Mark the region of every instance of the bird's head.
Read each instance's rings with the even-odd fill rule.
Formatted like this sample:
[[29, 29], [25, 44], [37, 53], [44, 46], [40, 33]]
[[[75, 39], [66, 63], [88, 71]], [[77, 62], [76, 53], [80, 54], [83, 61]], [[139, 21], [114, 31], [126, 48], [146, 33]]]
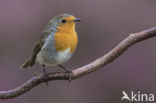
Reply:
[[66, 31], [75, 30], [75, 24], [80, 21], [82, 20], [80, 18], [76, 18], [76, 17], [70, 14], [62, 14], [60, 15], [59, 15], [53, 18], [49, 23], [50, 28], [60, 31]]

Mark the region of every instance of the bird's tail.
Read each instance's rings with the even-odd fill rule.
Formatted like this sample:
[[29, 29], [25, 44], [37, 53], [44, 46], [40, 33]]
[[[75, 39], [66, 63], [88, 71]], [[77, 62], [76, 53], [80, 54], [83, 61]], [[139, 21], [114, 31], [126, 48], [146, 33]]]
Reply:
[[27, 60], [26, 61], [22, 66], [21, 64], [21, 69], [25, 69], [25, 68], [33, 66], [33, 65], [35, 62], [35, 60], [31, 58], [30, 58]]

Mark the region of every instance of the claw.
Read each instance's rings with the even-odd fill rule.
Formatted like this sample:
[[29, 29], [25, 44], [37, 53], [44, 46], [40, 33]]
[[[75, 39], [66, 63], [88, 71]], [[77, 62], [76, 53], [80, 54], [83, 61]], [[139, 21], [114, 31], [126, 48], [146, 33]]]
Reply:
[[35, 78], [39, 78], [39, 74], [38, 73], [35, 73], [33, 74], [37, 77]]
[[68, 74], [68, 80], [70, 84], [71, 79], [71, 75], [69, 75], [73, 72], [71, 70], [67, 68], [62, 65], [57, 65], [60, 67], [65, 70]]

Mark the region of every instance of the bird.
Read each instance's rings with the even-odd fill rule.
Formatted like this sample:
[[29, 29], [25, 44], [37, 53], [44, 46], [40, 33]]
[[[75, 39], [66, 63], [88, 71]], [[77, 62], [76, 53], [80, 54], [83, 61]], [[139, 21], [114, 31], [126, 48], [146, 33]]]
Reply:
[[37, 62], [42, 65], [43, 71], [43, 76], [45, 80], [45, 82], [48, 77], [48, 75], [46, 71], [46, 67], [53, 66], [58, 66], [62, 68], [67, 72], [70, 73], [71, 71], [62, 65], [64, 63], [68, 61], [73, 55], [77, 46], [78, 40], [77, 31], [76, 33], [75, 27], [77, 22], [81, 21], [81, 19], [74, 16], [70, 14], [60, 14], [51, 19], [45, 29], [44, 29], [40, 38], [37, 42], [33, 49], [32, 54], [25, 62], [21, 67], [21, 68], [25, 69], [23, 68], [31, 67]]

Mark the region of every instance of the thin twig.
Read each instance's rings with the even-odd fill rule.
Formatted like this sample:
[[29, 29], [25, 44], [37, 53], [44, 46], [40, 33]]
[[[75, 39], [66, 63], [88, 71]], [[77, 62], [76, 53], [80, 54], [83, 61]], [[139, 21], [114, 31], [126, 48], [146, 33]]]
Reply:
[[[70, 76], [72, 80], [79, 78], [97, 70], [101, 68], [110, 63], [118, 57], [131, 46], [136, 43], [152, 37], [156, 36], [156, 27], [150, 29], [137, 33], [131, 34], [120, 43], [113, 49], [105, 55], [86, 65], [82, 67], [72, 70], [72, 74], [71, 72]], [[38, 77], [34, 77], [20, 86], [14, 89], [6, 91], [0, 91], [0, 99], [7, 99], [16, 97], [21, 95], [27, 92], [33, 88], [34, 87], [44, 82], [44, 79], [42, 74], [41, 73]], [[58, 80], [67, 80], [69, 75], [67, 74], [69, 73], [49, 73], [48, 76], [49, 76], [47, 81]]]

